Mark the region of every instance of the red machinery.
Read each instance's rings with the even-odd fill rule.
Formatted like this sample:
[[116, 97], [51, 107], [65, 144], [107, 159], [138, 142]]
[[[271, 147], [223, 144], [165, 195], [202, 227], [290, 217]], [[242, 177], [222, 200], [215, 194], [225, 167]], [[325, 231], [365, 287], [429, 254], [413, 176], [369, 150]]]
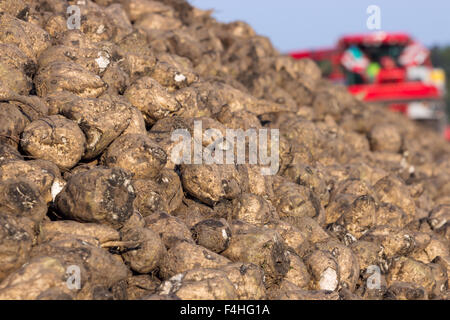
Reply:
[[338, 42], [335, 48], [310, 51], [300, 51], [289, 53], [295, 59], [309, 58], [316, 61], [321, 68], [324, 75], [335, 82], [346, 84], [350, 92], [365, 101], [386, 104], [391, 110], [404, 113], [410, 118], [427, 124], [442, 132], [446, 131], [446, 138], [450, 140], [449, 134], [450, 128], [446, 129], [445, 103], [443, 99], [445, 92], [445, 75], [442, 69], [433, 69], [428, 50], [405, 33], [396, 33], [374, 32], [376, 33], [344, 36]]

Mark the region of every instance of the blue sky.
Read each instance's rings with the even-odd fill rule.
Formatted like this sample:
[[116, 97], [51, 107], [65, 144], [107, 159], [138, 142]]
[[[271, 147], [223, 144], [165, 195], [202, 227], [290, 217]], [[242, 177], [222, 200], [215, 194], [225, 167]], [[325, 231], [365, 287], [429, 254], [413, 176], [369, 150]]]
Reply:
[[215, 9], [214, 17], [223, 22], [242, 20], [248, 22], [258, 33], [269, 37], [274, 45], [281, 51], [287, 51], [295, 49], [322, 48], [333, 45], [341, 34], [367, 32], [366, 21], [368, 17], [366, 10], [369, 5], [378, 5], [381, 10], [381, 30], [388, 31], [405, 31], [409, 33], [416, 39], [428, 46], [437, 45], [450, 45], [450, 0], [289, 0], [189, 0], [191, 4], [202, 9]]

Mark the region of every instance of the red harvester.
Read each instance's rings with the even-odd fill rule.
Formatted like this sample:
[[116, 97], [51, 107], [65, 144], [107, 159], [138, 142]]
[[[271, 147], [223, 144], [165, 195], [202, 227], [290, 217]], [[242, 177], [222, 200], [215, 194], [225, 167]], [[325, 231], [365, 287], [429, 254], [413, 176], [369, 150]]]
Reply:
[[447, 127], [444, 98], [445, 92], [445, 75], [442, 69], [433, 68], [428, 49], [413, 40], [408, 34], [400, 33], [375, 32], [375, 33], [356, 35], [348, 35], [340, 38], [335, 48], [309, 51], [297, 51], [289, 53], [295, 59], [309, 58], [316, 61], [321, 68], [324, 75], [333, 81], [347, 85], [350, 92], [365, 101], [387, 105], [391, 110], [403, 113], [410, 118], [425, 124], [442, 133], [450, 142], [450, 127]]

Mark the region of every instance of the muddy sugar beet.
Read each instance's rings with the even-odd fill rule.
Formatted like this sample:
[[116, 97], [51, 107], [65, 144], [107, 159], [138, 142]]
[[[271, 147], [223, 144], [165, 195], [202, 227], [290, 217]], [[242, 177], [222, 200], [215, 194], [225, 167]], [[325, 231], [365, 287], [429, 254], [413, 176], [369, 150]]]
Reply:
[[76, 3], [82, 17], [78, 29], [75, 15], [66, 14], [73, 1], [18, 1], [0, 1], [0, 216], [0, 299], [240, 299], [244, 300], [449, 299], [450, 251], [450, 146], [433, 132], [378, 106], [363, 103], [343, 88], [322, 78], [320, 68], [310, 59], [296, 60], [280, 54], [266, 37], [260, 36], [245, 22], [221, 23], [184, 0], [87, 0]]

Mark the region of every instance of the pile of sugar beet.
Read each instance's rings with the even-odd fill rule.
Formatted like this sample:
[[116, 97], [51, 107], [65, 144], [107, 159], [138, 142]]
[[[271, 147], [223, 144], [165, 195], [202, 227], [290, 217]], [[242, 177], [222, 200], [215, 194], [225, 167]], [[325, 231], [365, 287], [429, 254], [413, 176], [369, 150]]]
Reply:
[[[152, 1], [148, 0], [1, 0], [0, 11], [0, 299], [442, 299], [449, 299], [450, 249], [450, 145], [433, 132], [379, 106], [364, 104], [341, 87], [321, 78], [320, 69], [309, 59], [295, 60], [276, 51], [267, 38], [258, 35], [245, 22], [220, 23], [211, 17], [211, 12], [197, 9], [183, 0]], [[193, 132], [195, 121], [201, 121], [202, 129], [280, 129], [278, 174], [263, 175], [258, 164], [175, 164], [170, 155], [175, 143], [170, 135], [178, 128]], [[74, 18], [73, 4], [81, 11], [80, 28], [69, 30], [67, 21]], [[203, 148], [211, 143], [203, 139]]]

